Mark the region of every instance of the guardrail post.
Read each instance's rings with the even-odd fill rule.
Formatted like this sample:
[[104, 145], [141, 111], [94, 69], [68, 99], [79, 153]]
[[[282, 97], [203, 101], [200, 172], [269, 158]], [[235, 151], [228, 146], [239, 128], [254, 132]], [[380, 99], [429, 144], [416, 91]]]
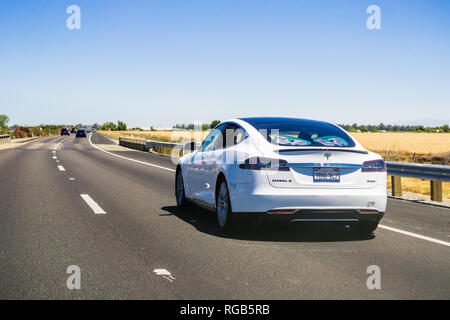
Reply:
[[430, 188], [431, 200], [434, 201], [442, 202], [443, 201], [442, 194], [442, 181], [432, 180], [430, 182]]
[[391, 182], [392, 196], [397, 197], [402, 197], [401, 178], [400, 176], [391, 176]]

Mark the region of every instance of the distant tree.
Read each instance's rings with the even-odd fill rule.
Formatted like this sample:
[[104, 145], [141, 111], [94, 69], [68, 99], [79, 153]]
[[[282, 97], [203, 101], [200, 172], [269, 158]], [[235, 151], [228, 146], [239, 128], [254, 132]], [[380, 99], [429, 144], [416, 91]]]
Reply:
[[117, 127], [115, 123], [113, 122], [108, 122], [108, 129], [113, 131], [117, 130]]
[[107, 122], [103, 123], [100, 127], [100, 130], [109, 130], [113, 131], [117, 130], [117, 127], [115, 123], [113, 122]]
[[9, 121], [9, 117], [6, 115], [2, 114], [1, 116], [0, 114], [0, 130], [2, 130], [3, 131], [8, 129], [8, 126], [7, 125]]
[[202, 131], [206, 131], [206, 130], [210, 129], [210, 124], [202, 124]]
[[213, 120], [210, 125], [211, 130], [212, 129], [214, 128], [222, 122], [219, 120]]
[[449, 127], [449, 126], [450, 125], [446, 124], [442, 126], [441, 129], [442, 131], [446, 133], [450, 132]]
[[414, 131], [419, 132], [424, 132], [425, 130], [424, 126], [416, 126]]

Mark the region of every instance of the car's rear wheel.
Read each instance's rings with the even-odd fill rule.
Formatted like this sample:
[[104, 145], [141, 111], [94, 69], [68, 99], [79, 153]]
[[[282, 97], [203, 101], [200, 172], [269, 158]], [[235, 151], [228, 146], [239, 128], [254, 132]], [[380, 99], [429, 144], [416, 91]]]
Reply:
[[372, 234], [376, 229], [378, 226], [379, 221], [359, 221], [355, 226], [356, 230], [359, 234], [368, 235]]
[[233, 224], [233, 216], [228, 188], [226, 181], [224, 179], [219, 183], [219, 187], [216, 198], [216, 205], [217, 221], [220, 229], [225, 230], [230, 230]]
[[176, 173], [175, 190], [175, 194], [178, 208], [185, 208], [187, 205], [187, 200], [185, 196], [184, 185], [182, 173], [181, 169], [178, 169]]

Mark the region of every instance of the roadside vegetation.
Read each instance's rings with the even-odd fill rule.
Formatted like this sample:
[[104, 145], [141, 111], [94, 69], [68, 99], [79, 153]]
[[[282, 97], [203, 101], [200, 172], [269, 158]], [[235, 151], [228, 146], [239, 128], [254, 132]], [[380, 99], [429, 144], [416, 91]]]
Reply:
[[386, 125], [382, 123], [378, 125], [359, 125], [355, 123], [351, 125], [341, 124], [337, 124], [342, 128], [350, 132], [416, 132], [420, 133], [424, 132], [431, 133], [449, 133], [450, 129], [448, 124], [441, 126], [430, 127], [426, 127], [422, 125], [389, 125], [391, 124]]
[[[423, 163], [439, 164], [450, 165], [450, 131], [448, 125], [437, 127], [410, 126], [386, 125], [382, 124], [376, 125], [339, 125], [348, 131], [367, 149], [381, 154], [386, 161], [397, 161]], [[120, 121], [116, 124], [111, 122], [104, 123], [99, 129], [105, 131], [104, 133], [116, 138], [121, 136], [176, 143], [194, 139], [195, 134], [203, 138], [208, 134], [210, 129], [218, 125], [221, 121], [215, 120], [210, 123], [201, 125], [201, 132], [194, 133], [194, 124], [177, 124], [173, 126], [173, 130], [156, 130], [152, 126], [150, 130], [144, 130], [140, 128], [127, 129], [127, 125]], [[394, 131], [386, 131], [389, 129]]]
[[59, 134], [62, 127], [67, 127], [63, 125], [55, 125], [43, 124], [35, 126], [24, 126], [16, 125], [8, 126], [10, 118], [6, 115], [0, 115], [0, 134], [7, 134], [11, 135], [11, 138], [22, 138], [42, 136], [55, 135]]
[[0, 114], [0, 134], [7, 134], [8, 132], [8, 127], [7, 125], [9, 121], [9, 117], [6, 115], [2, 114], [1, 116]]
[[375, 133], [351, 132], [350, 134], [353, 136], [367, 149], [381, 154], [385, 160], [390, 161], [411, 162], [450, 165], [450, 133], [440, 133], [396, 132], [381, 132]]

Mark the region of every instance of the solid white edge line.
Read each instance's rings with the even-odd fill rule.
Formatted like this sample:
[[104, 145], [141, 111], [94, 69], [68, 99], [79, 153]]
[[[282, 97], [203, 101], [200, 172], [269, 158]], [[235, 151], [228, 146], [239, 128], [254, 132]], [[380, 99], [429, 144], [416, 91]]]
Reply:
[[94, 212], [96, 214], [106, 214], [106, 213], [88, 194], [80, 194], [81, 198], [85, 201]]
[[413, 237], [424, 240], [432, 242], [446, 246], [449, 246], [450, 248], [450, 243], [448, 242], [421, 235], [410, 232], [395, 228], [383, 225], [379, 225], [378, 227], [384, 229], [395, 232], [399, 233]]
[[94, 145], [91, 140], [92, 134], [92, 132], [89, 136], [89, 142], [91, 145], [93, 147], [101, 151], [106, 153], [117, 157], [120, 158], [138, 163], [154, 167], [158, 168], [172, 172], [174, 172], [177, 170], [169, 168], [146, 162], [141, 161], [129, 158], [112, 153], [102, 149]]
[[63, 166], [59, 165], [57, 166], [60, 171], [65, 171], [65, 168]]

